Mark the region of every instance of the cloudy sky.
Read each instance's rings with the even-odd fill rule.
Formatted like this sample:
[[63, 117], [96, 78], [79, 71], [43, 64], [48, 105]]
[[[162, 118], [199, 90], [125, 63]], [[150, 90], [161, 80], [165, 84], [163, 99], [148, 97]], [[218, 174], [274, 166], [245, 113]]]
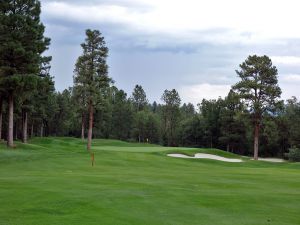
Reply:
[[269, 55], [279, 71], [279, 83], [283, 91], [282, 98], [286, 99], [292, 96], [300, 97], [300, 31], [299, 27], [300, 15], [299, 11], [300, 1], [296, 0], [167, 0], [42, 0], [42, 21], [46, 27], [46, 34], [53, 40], [48, 54], [53, 56], [51, 74], [55, 76], [56, 88], [60, 91], [72, 85], [72, 79], [75, 61], [81, 53], [80, 43], [84, 41], [86, 28], [99, 29], [104, 36], [110, 50], [108, 63], [110, 76], [115, 80], [116, 86], [123, 89], [130, 94], [137, 83], [143, 86], [150, 101], [159, 100], [164, 90], [174, 88], [178, 90], [183, 102], [199, 103], [204, 97], [209, 99], [227, 95], [230, 88], [238, 79], [235, 72], [239, 65], [249, 54]]

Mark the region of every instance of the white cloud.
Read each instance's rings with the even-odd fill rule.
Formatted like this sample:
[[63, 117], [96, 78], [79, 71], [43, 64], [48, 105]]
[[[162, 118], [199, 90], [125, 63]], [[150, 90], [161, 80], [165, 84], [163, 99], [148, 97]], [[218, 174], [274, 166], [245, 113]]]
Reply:
[[216, 99], [220, 97], [224, 98], [228, 93], [230, 90], [231, 86], [229, 85], [217, 85], [205, 83], [201, 84], [198, 84], [186, 86], [184, 86], [179, 89], [179, 93], [184, 103], [185, 102], [190, 102], [196, 105], [199, 103], [201, 103], [202, 99]]
[[280, 81], [282, 81], [284, 83], [300, 84], [300, 74], [285, 74], [287, 75], [282, 75]]
[[[50, 50], [54, 57], [53, 64], [53, 71], [62, 79], [56, 81], [63, 84], [62, 78], [68, 74], [70, 82], [75, 61], [70, 55], [71, 50], [66, 51], [61, 46], [61, 42], [67, 42], [66, 48], [71, 48], [71, 44], [78, 46], [74, 58], [78, 56], [81, 42], [82, 42], [85, 28], [96, 28], [104, 31], [107, 43], [119, 50], [121, 46], [125, 46], [127, 55], [122, 60], [133, 58], [131, 48], [135, 47], [159, 49], [178, 49], [199, 50], [195, 56], [189, 58], [184, 54], [173, 53], [162, 58], [159, 66], [154, 67], [152, 80], [158, 80], [166, 74], [174, 74], [171, 68], [177, 67], [173, 64], [182, 64], [186, 69], [176, 75], [172, 75], [172, 85], [179, 90], [184, 102], [198, 103], [204, 98], [209, 99], [223, 97], [228, 93], [230, 86], [224, 84], [234, 84], [236, 77], [234, 70], [249, 54], [271, 54], [274, 65], [278, 66], [280, 75], [279, 79], [283, 92], [283, 97], [287, 98], [293, 95], [300, 96], [298, 64], [300, 67], [300, 58], [292, 55], [298, 50], [296, 44], [300, 38], [300, 29], [296, 29], [300, 20], [300, 0], [251, 0], [185, 0], [89, 0], [85, 1], [73, 0], [42, 0], [42, 14], [46, 21], [46, 26], [53, 41]], [[136, 59], [123, 66], [129, 70], [122, 70], [118, 73], [130, 80], [135, 73], [136, 82], [143, 82], [141, 78], [146, 66], [140, 62], [146, 61], [145, 65], [154, 65], [153, 58], [140, 60], [139, 64], [143, 65], [142, 70], [137, 70]], [[178, 79], [185, 83], [195, 82], [195, 85], [181, 87], [173, 84]], [[160, 88], [164, 89], [171, 82], [164, 81]], [[213, 74], [222, 74], [226, 78], [221, 78]], [[112, 62], [116, 59], [116, 55], [111, 55]], [[226, 44], [221, 47], [213, 44]], [[55, 43], [60, 48], [54, 49]], [[161, 52], [155, 52], [159, 57]], [[76, 35], [81, 35], [79, 40]], [[112, 67], [120, 65], [112, 64]], [[114, 75], [116, 77], [124, 83], [120, 78]], [[68, 70], [64, 70], [69, 65]], [[154, 86], [158, 85], [150, 82]]]
[[[202, 84], [188, 85], [179, 88], [179, 93], [183, 103], [192, 102], [195, 106], [199, 103], [201, 103], [202, 99], [209, 99], [207, 100], [222, 98], [226, 97], [231, 88], [231, 85], [218, 85], [212, 84], [204, 83]], [[282, 91], [281, 99], [289, 99], [293, 96], [300, 97], [300, 91], [299, 87], [300, 83], [300, 75], [294, 75], [285, 75], [279, 82], [279, 86], [281, 87]]]
[[281, 74], [283, 75], [279, 76], [279, 86], [281, 87], [282, 93], [281, 98], [285, 100], [288, 99], [289, 99], [293, 96], [296, 96], [298, 99], [300, 95], [300, 74]]
[[298, 99], [300, 96], [299, 81], [298, 84], [286, 84], [284, 83], [280, 85], [282, 92], [281, 99], [285, 100], [289, 99], [293, 96], [297, 97]]
[[292, 66], [300, 66], [300, 57], [292, 56], [272, 56], [271, 58], [274, 65], [279, 64], [287, 65]]
[[84, 22], [96, 24], [107, 23], [116, 23], [124, 26], [125, 30], [143, 33], [175, 38], [179, 41], [196, 42], [203, 41], [215, 43], [254, 43], [261, 42], [265, 43], [284, 38], [300, 38], [300, 29], [296, 29], [300, 20], [300, 15], [298, 11], [300, 4], [299, 0], [272, 1], [264, 0], [266, 1], [256, 0], [249, 1], [223, 0], [188, 0], [184, 1], [180, 0], [127, 0], [121, 4], [120, 1], [104, 1], [106, 2], [85, 5], [81, 4], [54, 1], [52, 2], [46, 2], [43, 6], [43, 12], [48, 16], [79, 22]]

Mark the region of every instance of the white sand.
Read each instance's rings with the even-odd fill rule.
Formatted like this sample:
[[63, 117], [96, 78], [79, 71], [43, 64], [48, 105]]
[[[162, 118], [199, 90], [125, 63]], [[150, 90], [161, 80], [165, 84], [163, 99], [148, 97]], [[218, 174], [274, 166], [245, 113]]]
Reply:
[[202, 153], [196, 153], [195, 156], [191, 157], [193, 156], [189, 156], [182, 154], [169, 154], [167, 155], [171, 157], [184, 158], [193, 158], [210, 159], [222, 161], [229, 162], [242, 162], [242, 160], [240, 159], [235, 159], [227, 158], [215, 155]]
[[286, 162], [285, 161], [284, 159], [276, 158], [258, 158], [259, 161], [276, 162], [278, 163], [282, 162]]

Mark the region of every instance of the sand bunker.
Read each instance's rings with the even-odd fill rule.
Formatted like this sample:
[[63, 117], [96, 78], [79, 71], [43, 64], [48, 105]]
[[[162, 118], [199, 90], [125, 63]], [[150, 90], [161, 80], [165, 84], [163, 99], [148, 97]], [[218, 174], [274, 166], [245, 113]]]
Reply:
[[286, 162], [285, 161], [284, 159], [276, 158], [258, 158], [259, 161], [276, 162], [278, 163], [282, 162]]
[[202, 153], [197, 153], [192, 157], [193, 156], [189, 156], [182, 154], [169, 154], [167, 155], [171, 157], [184, 158], [193, 158], [210, 159], [222, 161], [229, 162], [242, 162], [242, 160], [240, 159], [235, 159], [227, 158], [215, 155]]

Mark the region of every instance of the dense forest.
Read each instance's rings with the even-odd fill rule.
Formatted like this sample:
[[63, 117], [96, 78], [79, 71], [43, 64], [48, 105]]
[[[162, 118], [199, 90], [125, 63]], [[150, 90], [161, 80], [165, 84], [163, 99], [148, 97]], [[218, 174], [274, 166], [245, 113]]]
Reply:
[[56, 92], [53, 78], [50, 72], [51, 57], [44, 54], [50, 45], [50, 39], [44, 36], [45, 27], [40, 20], [41, 7], [39, 1], [34, 0], [1, 1], [0, 7], [0, 139], [6, 140], [9, 147], [15, 147], [14, 140], [21, 140], [26, 143], [29, 138], [37, 136], [74, 136], [88, 139], [88, 149], [90, 149], [92, 138], [108, 138], [139, 142], [155, 143], [167, 146], [184, 146], [218, 148], [240, 154], [257, 156], [259, 150], [259, 156], [285, 156], [289, 149], [293, 150], [300, 146], [300, 101], [294, 96], [284, 102], [280, 97], [281, 91], [278, 85], [278, 72], [268, 56], [250, 56], [243, 62], [237, 66], [238, 70], [233, 72], [233, 76], [237, 76], [241, 79], [237, 84], [233, 84], [232, 88], [226, 97], [213, 100], [204, 99], [196, 106], [190, 103], [182, 103], [179, 94], [175, 89], [164, 91], [160, 99], [155, 102], [149, 102], [142, 86], [137, 84], [131, 93], [126, 93], [114, 85], [113, 78], [109, 76], [109, 70], [106, 60], [109, 54], [109, 50], [101, 33], [97, 30], [86, 30], [86, 38], [81, 45], [82, 53], [74, 64], [74, 85], [61, 92]]

